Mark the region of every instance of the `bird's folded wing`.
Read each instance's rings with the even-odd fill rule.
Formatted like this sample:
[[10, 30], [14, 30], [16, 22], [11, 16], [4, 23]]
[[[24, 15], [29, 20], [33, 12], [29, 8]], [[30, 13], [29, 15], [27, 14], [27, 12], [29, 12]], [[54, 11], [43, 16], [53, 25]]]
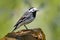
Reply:
[[25, 21], [26, 17], [21, 17], [15, 25], [14, 27], [18, 26], [21, 22], [23, 22], [24, 19]]
[[14, 27], [18, 26], [18, 25], [24, 21], [31, 16], [31, 13], [26, 12], [18, 21], [15, 25]]

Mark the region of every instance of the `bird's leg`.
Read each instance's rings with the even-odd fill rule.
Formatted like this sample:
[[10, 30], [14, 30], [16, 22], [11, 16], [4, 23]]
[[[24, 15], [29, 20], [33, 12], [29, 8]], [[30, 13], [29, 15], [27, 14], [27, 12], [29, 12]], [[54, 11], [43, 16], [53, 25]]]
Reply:
[[25, 24], [24, 27], [28, 30], [27, 26]]

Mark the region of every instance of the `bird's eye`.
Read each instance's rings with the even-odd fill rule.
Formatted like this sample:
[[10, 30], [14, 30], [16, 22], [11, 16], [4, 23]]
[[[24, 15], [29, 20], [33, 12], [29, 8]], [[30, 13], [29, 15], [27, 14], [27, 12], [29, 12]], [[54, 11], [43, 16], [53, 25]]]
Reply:
[[30, 10], [34, 7], [32, 7], [28, 10]]

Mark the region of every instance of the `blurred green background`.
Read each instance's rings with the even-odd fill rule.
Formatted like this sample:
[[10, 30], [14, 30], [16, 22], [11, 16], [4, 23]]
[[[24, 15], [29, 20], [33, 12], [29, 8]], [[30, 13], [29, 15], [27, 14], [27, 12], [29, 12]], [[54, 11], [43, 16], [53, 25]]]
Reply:
[[[24, 12], [32, 6], [38, 8], [39, 8], [40, 11], [38, 12], [37, 13], [36, 19], [31, 23], [27, 25], [29, 29], [30, 27], [30, 29], [33, 28], [41, 28], [45, 34], [46, 36], [46, 40], [60, 40], [60, 0], [0, 0], [0, 38], [4, 37], [6, 34], [12, 31], [14, 27], [13, 27], [21, 16], [25, 13]], [[26, 29], [22, 26], [23, 27], [19, 28], [19, 30]]]

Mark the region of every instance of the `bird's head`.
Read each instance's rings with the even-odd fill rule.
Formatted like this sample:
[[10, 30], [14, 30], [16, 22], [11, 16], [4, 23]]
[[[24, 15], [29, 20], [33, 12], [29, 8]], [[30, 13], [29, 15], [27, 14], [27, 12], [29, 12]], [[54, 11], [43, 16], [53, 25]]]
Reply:
[[37, 12], [39, 10], [37, 8], [31, 7], [29, 10], [29, 12]]

